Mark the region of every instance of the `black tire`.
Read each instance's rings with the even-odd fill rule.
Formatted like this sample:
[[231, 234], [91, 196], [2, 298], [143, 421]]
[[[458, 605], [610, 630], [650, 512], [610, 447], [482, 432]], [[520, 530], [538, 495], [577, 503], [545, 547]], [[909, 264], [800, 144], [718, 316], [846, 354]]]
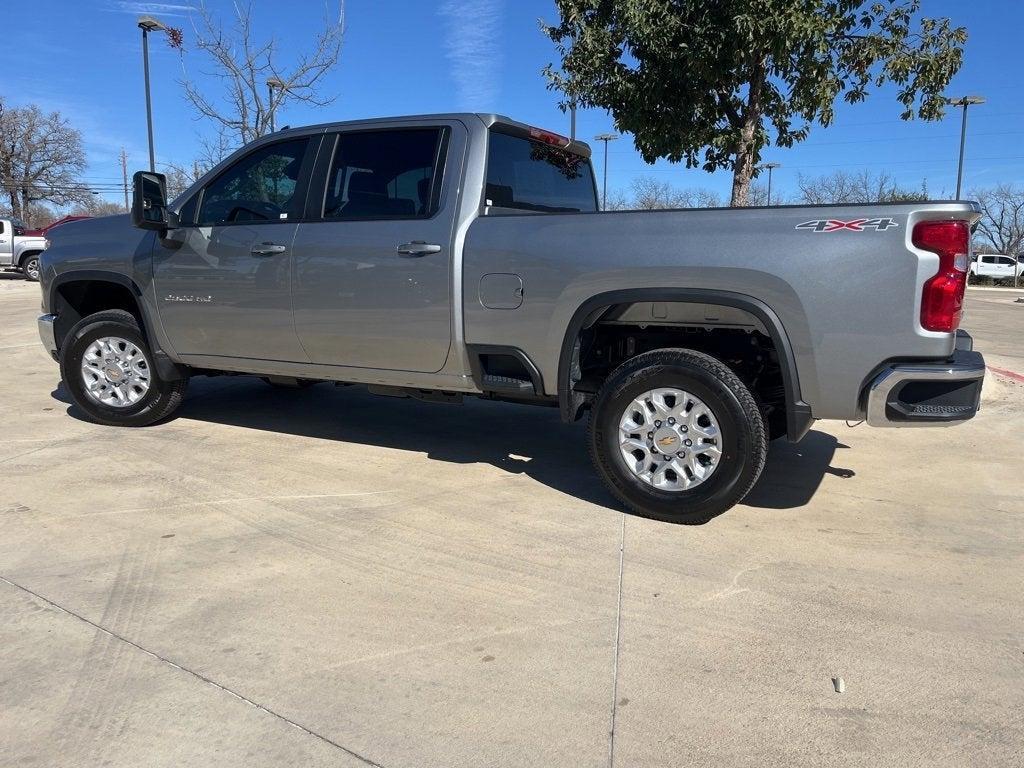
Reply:
[[[687, 524], [701, 524], [724, 512], [742, 500], [754, 485], [763, 470], [767, 453], [767, 433], [761, 413], [750, 391], [726, 365], [709, 355], [686, 349], [663, 349], [642, 354], [628, 360], [612, 372], [601, 387], [590, 418], [589, 439], [591, 457], [599, 475], [613, 495], [638, 515], [663, 521]], [[646, 391], [658, 387], [673, 387], [692, 393], [710, 408], [719, 422], [721, 455], [714, 471], [705, 481], [688, 490], [666, 491], [644, 482], [628, 469], [619, 449], [619, 421], [631, 401]]]
[[31, 282], [38, 282], [40, 274], [40, 254], [31, 254], [22, 259], [20, 266], [22, 272], [27, 280]]
[[[60, 360], [62, 378], [75, 404], [94, 422], [112, 426], [141, 427], [166, 419], [182, 403], [189, 379], [167, 381], [160, 378], [153, 362], [153, 354], [134, 316], [124, 310], [108, 310], [85, 317], [70, 330], [62, 345]], [[108, 336], [115, 336], [134, 343], [145, 355], [150, 377], [149, 389], [139, 401], [127, 407], [112, 407], [99, 402], [87, 393], [81, 370], [83, 357], [92, 341]]]

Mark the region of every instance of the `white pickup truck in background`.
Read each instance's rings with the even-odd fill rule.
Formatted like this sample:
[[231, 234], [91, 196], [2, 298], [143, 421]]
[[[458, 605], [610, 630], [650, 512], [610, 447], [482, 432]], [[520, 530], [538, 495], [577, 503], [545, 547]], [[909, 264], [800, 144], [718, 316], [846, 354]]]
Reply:
[[22, 272], [29, 281], [39, 281], [39, 256], [46, 247], [46, 238], [38, 236], [26, 236], [24, 224], [17, 219], [5, 218], [0, 218], [0, 269], [15, 269]]
[[975, 277], [988, 277], [996, 280], [1005, 279], [1013, 279], [1015, 275], [1020, 276], [1024, 267], [1015, 257], [1001, 254], [978, 254], [970, 265], [970, 276]]

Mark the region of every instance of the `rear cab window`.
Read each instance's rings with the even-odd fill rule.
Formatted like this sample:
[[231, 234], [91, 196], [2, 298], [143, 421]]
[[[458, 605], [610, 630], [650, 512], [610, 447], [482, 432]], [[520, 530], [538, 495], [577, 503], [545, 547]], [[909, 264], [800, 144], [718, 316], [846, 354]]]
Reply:
[[432, 127], [365, 130], [339, 134], [329, 170], [320, 218], [330, 220], [428, 219], [437, 211], [448, 129]]
[[519, 135], [504, 126], [498, 125], [491, 128], [489, 138], [485, 200], [486, 207], [519, 211], [546, 212], [594, 212], [598, 210], [597, 192], [592, 167], [587, 157], [569, 150], [555, 142], [560, 138], [537, 130], [538, 139]]

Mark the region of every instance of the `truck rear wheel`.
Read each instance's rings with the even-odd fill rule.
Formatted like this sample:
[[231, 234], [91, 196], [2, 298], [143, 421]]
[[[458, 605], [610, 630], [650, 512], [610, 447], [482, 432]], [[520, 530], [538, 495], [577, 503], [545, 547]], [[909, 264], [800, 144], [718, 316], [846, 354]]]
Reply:
[[93, 421], [104, 425], [138, 427], [148, 425], [168, 417], [182, 403], [188, 379], [168, 381], [161, 378], [156, 369], [152, 352], [132, 314], [122, 310], [109, 310], [85, 317], [70, 330], [62, 346], [60, 363], [63, 381], [76, 405]]
[[742, 500], [760, 476], [767, 454], [767, 432], [759, 409], [749, 390], [727, 366], [709, 355], [686, 349], [665, 349], [648, 352], [627, 360], [610, 374], [600, 390], [590, 418], [589, 440], [591, 455], [599, 475], [615, 497], [641, 516], [677, 523], [700, 524], [724, 512]]

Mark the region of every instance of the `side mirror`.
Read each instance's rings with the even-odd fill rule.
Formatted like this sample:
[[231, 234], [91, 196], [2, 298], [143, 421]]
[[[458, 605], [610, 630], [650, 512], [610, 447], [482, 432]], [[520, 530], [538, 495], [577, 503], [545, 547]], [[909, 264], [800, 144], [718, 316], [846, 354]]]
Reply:
[[140, 171], [133, 175], [133, 203], [131, 212], [133, 225], [139, 228], [157, 230], [166, 230], [169, 225], [166, 207], [166, 178], [163, 174]]

